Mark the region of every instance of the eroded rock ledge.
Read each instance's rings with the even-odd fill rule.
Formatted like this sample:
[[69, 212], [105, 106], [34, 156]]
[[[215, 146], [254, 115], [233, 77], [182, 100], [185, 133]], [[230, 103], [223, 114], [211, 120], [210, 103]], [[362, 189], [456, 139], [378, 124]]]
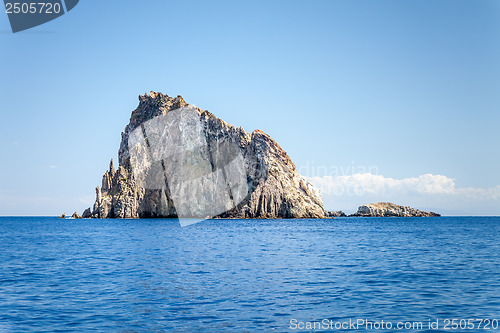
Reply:
[[342, 211], [325, 211], [325, 217], [328, 218], [343, 217], [347, 217], [347, 215]]
[[[219, 142], [229, 142], [237, 146], [247, 166], [246, 175], [247, 196], [233, 208], [217, 216], [227, 218], [324, 218], [323, 201], [318, 191], [298, 174], [296, 167], [283, 149], [270, 137], [258, 129], [249, 134], [241, 128], [230, 125], [209, 112], [195, 108], [207, 139]], [[97, 218], [137, 218], [160, 217], [177, 217], [176, 209], [168, 190], [141, 188], [132, 169], [131, 157], [128, 145], [131, 133], [146, 122], [154, 118], [182, 108], [188, 105], [180, 95], [174, 98], [158, 93], [152, 92], [139, 97], [139, 105], [132, 113], [129, 123], [122, 134], [122, 139], [119, 151], [119, 167], [115, 169], [112, 160], [108, 171], [104, 174], [101, 187], [96, 187], [96, 200], [92, 211], [86, 210], [82, 216]]]
[[440, 216], [442, 215], [432, 212], [427, 212], [412, 208], [408, 206], [402, 206], [391, 203], [385, 202], [379, 202], [360, 206], [357, 212], [349, 216], [364, 217], [433, 217]]

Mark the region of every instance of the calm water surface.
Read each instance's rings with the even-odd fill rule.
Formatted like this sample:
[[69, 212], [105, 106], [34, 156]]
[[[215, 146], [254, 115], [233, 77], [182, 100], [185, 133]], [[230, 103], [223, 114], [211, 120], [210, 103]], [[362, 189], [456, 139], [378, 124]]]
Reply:
[[[290, 321], [309, 322], [326, 319], [336, 321], [363, 319], [391, 321], [423, 321], [448, 318], [486, 318], [500, 320], [500, 218], [491, 217], [393, 218], [341, 218], [334, 220], [213, 220], [183, 228], [174, 220], [64, 220], [42, 217], [2, 217], [0, 223], [0, 332], [155, 332], [172, 331], [185, 332], [292, 331]], [[492, 332], [500, 330], [472, 329], [459, 332]]]

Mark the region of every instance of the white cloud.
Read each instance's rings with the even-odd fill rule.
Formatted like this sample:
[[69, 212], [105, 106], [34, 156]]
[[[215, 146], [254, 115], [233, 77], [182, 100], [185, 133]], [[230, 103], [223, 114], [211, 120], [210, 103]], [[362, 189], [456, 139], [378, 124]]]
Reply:
[[437, 175], [427, 174], [416, 177], [400, 179], [387, 178], [381, 175], [375, 175], [368, 173], [350, 175], [333, 177], [332, 176], [316, 177], [305, 177], [312, 183], [320, 189], [323, 194], [343, 195], [351, 189], [350, 193], [354, 193], [361, 195], [366, 193], [383, 194], [389, 191], [394, 191], [406, 193], [412, 192], [424, 194], [453, 194], [456, 190], [454, 180], [442, 175]]
[[497, 185], [497, 186], [490, 188], [485, 189], [481, 188], [475, 188], [471, 187], [465, 188], [460, 188], [455, 191], [455, 194], [459, 195], [463, 195], [469, 198], [481, 200], [499, 200], [500, 198], [500, 185]]
[[418, 177], [395, 179], [369, 173], [360, 173], [342, 176], [304, 177], [320, 190], [325, 201], [325, 208], [346, 209], [354, 209], [360, 205], [375, 201], [390, 201], [395, 203], [407, 205], [418, 204], [422, 209], [428, 207], [443, 211], [480, 215], [484, 214], [491, 215], [500, 215], [500, 185], [489, 188], [461, 188], [456, 186], [455, 180], [443, 175], [424, 174]]

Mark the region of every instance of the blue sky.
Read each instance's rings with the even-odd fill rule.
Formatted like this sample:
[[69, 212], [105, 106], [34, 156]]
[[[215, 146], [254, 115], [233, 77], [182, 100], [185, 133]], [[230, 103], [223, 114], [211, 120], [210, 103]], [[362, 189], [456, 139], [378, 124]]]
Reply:
[[[326, 208], [351, 211], [359, 205], [380, 199], [461, 215], [500, 215], [500, 130], [500, 2], [493, 1], [119, 1], [82, 0], [70, 13], [41, 26], [13, 35], [6, 14], [0, 15], [0, 96], [2, 101], [0, 131], [0, 215], [52, 215], [81, 211], [93, 203], [95, 186], [99, 184], [111, 157], [116, 159], [121, 133], [138, 102], [137, 95], [154, 90], [175, 96], [181, 94], [187, 101], [249, 131], [260, 129], [271, 135], [290, 155], [303, 174], [323, 190]], [[329, 188], [360, 181], [367, 191], [353, 195], [327, 193]], [[352, 173], [369, 173], [362, 179]]]

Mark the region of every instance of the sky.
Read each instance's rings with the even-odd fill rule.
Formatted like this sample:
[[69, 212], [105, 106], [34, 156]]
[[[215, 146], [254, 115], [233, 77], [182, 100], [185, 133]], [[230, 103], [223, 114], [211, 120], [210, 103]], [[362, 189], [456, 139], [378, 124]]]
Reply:
[[153, 90], [172, 96], [182, 95], [186, 101], [250, 132], [258, 128], [267, 133], [287, 151], [302, 175], [321, 190], [326, 209], [354, 212], [359, 205], [380, 201], [387, 201], [451, 215], [500, 215], [500, 1], [413, 0], [407, 1], [164, 1], [82, 0], [72, 11], [41, 26], [13, 34], [6, 14], [0, 14], [0, 97], [2, 101], [0, 129], [0, 215], [54, 215], [80, 213], [95, 202], [95, 186], [99, 185], [111, 158], [116, 159], [122, 132], [138, 102], [137, 96]]

